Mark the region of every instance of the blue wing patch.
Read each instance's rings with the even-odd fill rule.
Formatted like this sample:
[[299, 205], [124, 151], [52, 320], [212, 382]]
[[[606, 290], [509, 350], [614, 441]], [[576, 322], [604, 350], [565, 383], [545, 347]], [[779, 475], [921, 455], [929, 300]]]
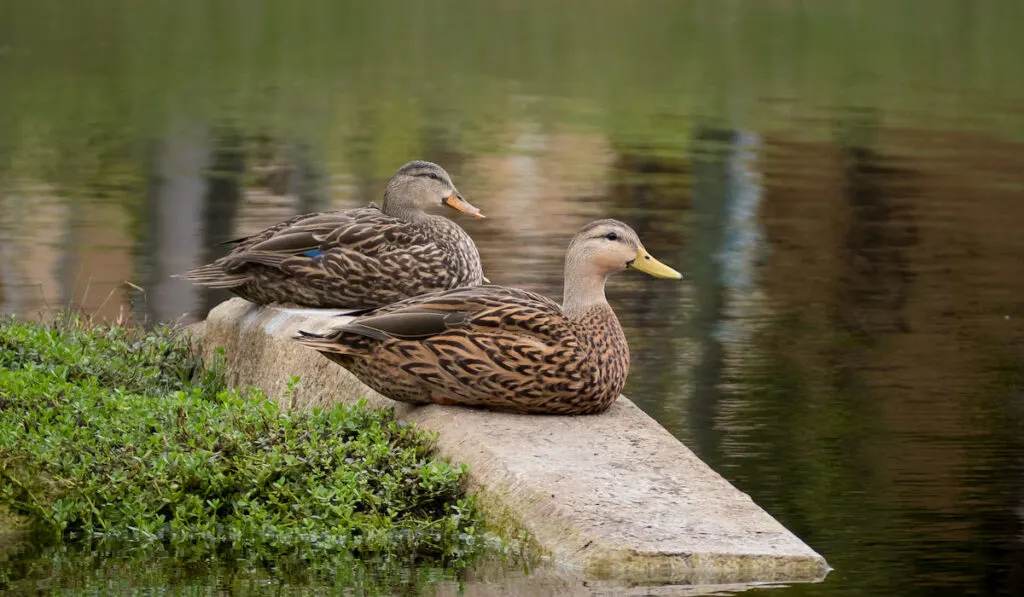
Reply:
[[312, 249], [301, 254], [308, 257], [314, 257], [318, 256], [324, 252], [320, 249]]

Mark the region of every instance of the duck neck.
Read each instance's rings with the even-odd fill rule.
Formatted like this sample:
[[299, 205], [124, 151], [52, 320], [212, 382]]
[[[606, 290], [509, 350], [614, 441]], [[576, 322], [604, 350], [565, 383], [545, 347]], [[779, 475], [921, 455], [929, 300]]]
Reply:
[[386, 214], [400, 220], [415, 224], [420, 224], [426, 221], [430, 217], [423, 210], [408, 203], [409, 202], [399, 200], [391, 190], [385, 190], [382, 211]]
[[605, 295], [605, 283], [607, 279], [607, 274], [602, 274], [583, 264], [577, 264], [567, 261], [565, 270], [562, 312], [570, 319], [578, 319], [582, 317], [594, 308], [610, 308]]

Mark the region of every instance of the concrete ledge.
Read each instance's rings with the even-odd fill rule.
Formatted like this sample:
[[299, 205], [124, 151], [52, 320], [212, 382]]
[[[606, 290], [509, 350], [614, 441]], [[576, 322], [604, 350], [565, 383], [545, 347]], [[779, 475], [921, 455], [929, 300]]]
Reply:
[[521, 416], [438, 406], [413, 407], [391, 401], [370, 390], [343, 369], [290, 339], [298, 330], [321, 331], [339, 321], [334, 312], [303, 309], [259, 308], [239, 298], [218, 305], [198, 329], [202, 349], [208, 357], [218, 346], [225, 349], [230, 383], [257, 386], [273, 398], [282, 398], [292, 375], [302, 377], [286, 407], [297, 408], [323, 406], [365, 398], [372, 407], [393, 407], [401, 418], [438, 433], [437, 449], [442, 456], [469, 465], [470, 490], [478, 493], [485, 517], [507, 531], [525, 530], [537, 547], [560, 563], [578, 569], [585, 577], [643, 583], [701, 584], [818, 581], [829, 571], [825, 560], [714, 471], [624, 396], [603, 415], [579, 417]]

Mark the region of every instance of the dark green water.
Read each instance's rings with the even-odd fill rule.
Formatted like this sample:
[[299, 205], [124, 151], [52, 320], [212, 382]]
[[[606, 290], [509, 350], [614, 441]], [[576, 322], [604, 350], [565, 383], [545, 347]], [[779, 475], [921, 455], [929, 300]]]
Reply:
[[[823, 584], [774, 589], [772, 595], [1024, 595], [1024, 233], [1024, 57], [1024, 5], [1016, 0], [933, 0], [814, 2], [744, 0], [292, 2], [46, 1], [0, 5], [0, 310], [30, 315], [71, 303], [111, 319], [126, 311], [158, 321], [198, 315], [223, 298], [167, 277], [215, 255], [215, 242], [306, 210], [357, 205], [378, 197], [386, 177], [409, 158], [433, 159], [450, 171], [463, 194], [490, 217], [483, 222], [459, 220], [478, 241], [490, 279], [560, 296], [561, 259], [569, 236], [590, 218], [612, 216], [631, 222], [654, 255], [687, 274], [682, 285], [622, 274], [608, 290], [634, 350], [628, 395], [716, 469], [826, 557], [835, 570]], [[231, 567], [191, 568], [175, 561], [122, 566], [123, 559], [58, 553], [27, 562], [11, 546], [8, 571], [44, 590], [203, 594], [298, 594], [305, 590], [420, 594], [565, 594], [557, 583], [508, 570], [388, 569], [282, 582]]]

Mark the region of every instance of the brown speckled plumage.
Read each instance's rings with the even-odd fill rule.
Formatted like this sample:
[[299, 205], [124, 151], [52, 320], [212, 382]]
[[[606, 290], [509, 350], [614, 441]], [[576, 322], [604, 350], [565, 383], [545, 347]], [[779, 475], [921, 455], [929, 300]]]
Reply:
[[523, 290], [492, 285], [446, 291], [413, 298], [375, 310], [322, 335], [303, 333], [296, 339], [343, 366], [369, 386], [392, 399], [413, 403], [454, 403], [522, 413], [591, 414], [605, 411], [622, 391], [629, 370], [629, 351], [626, 338], [614, 313], [604, 297], [604, 282], [611, 272], [631, 266], [664, 277], [680, 277], [677, 273], [649, 257], [631, 228], [614, 220], [601, 220], [584, 227], [572, 241], [566, 259], [566, 295], [564, 308], [544, 296]]
[[389, 182], [382, 210], [373, 206], [349, 210], [300, 215], [237, 241], [230, 253], [211, 264], [191, 270], [179, 276], [207, 286], [226, 289], [257, 304], [284, 303], [313, 307], [363, 309], [382, 306], [419, 294], [480, 284], [485, 281], [475, 243], [459, 225], [442, 216], [425, 214], [424, 209], [453, 200], [460, 209], [476, 216], [478, 212], [461, 199], [443, 168], [428, 162], [411, 162], [399, 169]]

